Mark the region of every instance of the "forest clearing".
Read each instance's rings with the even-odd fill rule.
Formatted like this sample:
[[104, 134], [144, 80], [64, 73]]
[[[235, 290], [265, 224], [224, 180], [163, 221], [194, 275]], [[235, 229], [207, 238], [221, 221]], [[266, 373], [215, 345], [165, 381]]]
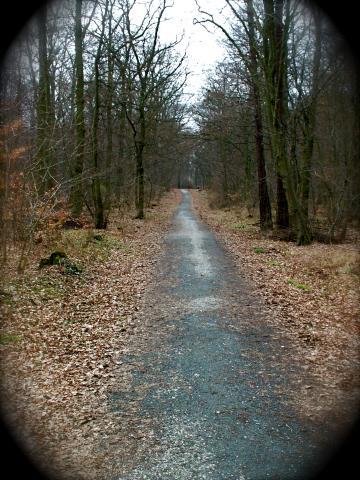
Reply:
[[[58, 0], [46, 3], [24, 27], [1, 61], [0, 96], [0, 305], [1, 415], [6, 429], [43, 474], [57, 480], [245, 480], [314, 478], [356, 422], [360, 397], [359, 318], [360, 105], [359, 72], [348, 45], [320, 8], [298, 0], [149, 0]], [[205, 56], [213, 50], [220, 55], [213, 65]]]

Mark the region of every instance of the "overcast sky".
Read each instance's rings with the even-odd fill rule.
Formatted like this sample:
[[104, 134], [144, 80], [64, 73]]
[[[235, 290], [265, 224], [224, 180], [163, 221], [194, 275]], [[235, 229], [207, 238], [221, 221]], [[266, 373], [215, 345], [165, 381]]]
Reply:
[[[176, 36], [180, 37], [183, 32], [185, 36], [181, 44], [182, 50], [187, 49], [188, 59], [188, 65], [191, 72], [189, 76], [186, 91], [189, 95], [196, 95], [204, 84], [206, 76], [206, 71], [214, 65], [217, 60], [223, 59], [225, 55], [225, 51], [219, 43], [220, 35], [218, 31], [214, 34], [208, 33], [202, 26], [193, 24], [193, 18], [199, 16], [195, 0], [173, 0], [174, 6], [168, 9], [166, 15], [167, 21], [162, 24], [161, 31], [161, 38], [163, 42], [173, 41]], [[201, 5], [208, 10], [215, 13], [223, 4], [223, 0], [199, 0]]]

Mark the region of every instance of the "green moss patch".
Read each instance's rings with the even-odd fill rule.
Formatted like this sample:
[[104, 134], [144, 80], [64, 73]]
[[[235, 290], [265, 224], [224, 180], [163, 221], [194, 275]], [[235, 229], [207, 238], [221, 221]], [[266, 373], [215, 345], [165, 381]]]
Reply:
[[272, 260], [268, 260], [267, 263], [266, 261], [267, 265], [275, 267], [278, 267], [282, 265], [277, 261], [275, 260], [270, 259]]
[[236, 224], [232, 224], [232, 228], [236, 230], [243, 230], [247, 228], [249, 226], [243, 223], [234, 223]]
[[310, 286], [304, 283], [300, 283], [294, 280], [291, 279], [287, 281], [288, 284], [293, 286], [298, 289], [302, 290], [306, 292], [308, 292], [312, 290]]
[[6, 305], [11, 305], [14, 303], [14, 299], [12, 294], [9, 292], [4, 291], [0, 291], [0, 303], [2, 303]]
[[107, 232], [92, 230], [69, 230], [63, 232], [60, 242], [60, 246], [66, 251], [69, 257], [81, 258], [80, 259], [86, 262], [88, 258], [96, 259], [103, 261], [107, 259], [112, 251], [119, 250], [125, 251], [130, 248], [114, 234]]
[[266, 251], [264, 248], [260, 247], [253, 247], [254, 252], [258, 254], [262, 254], [267, 252]]
[[0, 345], [6, 345], [20, 342], [21, 340], [21, 335], [12, 334], [6, 333], [2, 333], [4, 334], [0, 334]]

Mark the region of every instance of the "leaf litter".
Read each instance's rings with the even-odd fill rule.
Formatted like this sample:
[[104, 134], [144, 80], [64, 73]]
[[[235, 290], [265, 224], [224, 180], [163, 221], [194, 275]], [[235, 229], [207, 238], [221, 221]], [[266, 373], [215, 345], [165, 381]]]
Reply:
[[346, 433], [356, 419], [360, 397], [359, 318], [359, 243], [350, 243], [335, 245], [322, 244], [315, 242], [308, 246], [298, 247], [294, 243], [281, 241], [262, 234], [252, 218], [244, 218], [243, 213], [234, 209], [217, 209], [209, 207], [208, 192], [192, 190], [193, 207], [199, 216], [215, 233], [238, 267], [240, 275], [244, 276], [252, 286], [254, 294], [261, 300], [267, 313], [264, 317], [275, 329], [275, 334], [287, 340], [291, 351], [284, 351], [283, 360], [288, 362], [289, 373], [294, 362], [302, 367], [303, 374], [295, 379], [289, 392], [292, 405], [299, 414], [320, 424], [332, 422], [338, 427], [338, 431]]
[[[52, 478], [86, 480], [112, 478], [110, 452], [136, 443], [141, 455], [141, 439], [152, 434], [132, 420], [137, 417], [129, 413], [128, 424], [125, 412], [114, 412], [109, 405], [108, 392], [119, 390], [119, 379], [125, 392], [131, 383], [133, 365], [122, 366], [122, 378], [115, 373], [121, 357], [127, 354], [129, 341], [135, 338], [139, 346], [146, 331], [138, 320], [143, 294], [151, 283], [166, 230], [169, 226], [171, 215], [180, 199], [180, 192], [172, 191], [152, 210], [145, 221], [122, 219], [121, 229], [114, 220], [108, 232], [99, 234], [104, 237], [93, 242], [94, 232], [69, 232], [62, 245], [77, 263], [86, 265], [80, 276], [65, 275], [56, 265], [39, 271], [35, 257], [24, 280], [10, 282], [2, 297], [1, 350], [2, 374], [2, 414], [24, 448]], [[302, 364], [304, 375], [291, 388], [291, 400], [298, 413], [319, 422], [331, 417], [340, 424], [348, 425], [353, 417], [354, 404], [359, 400], [359, 355], [358, 294], [359, 280], [357, 244], [325, 245], [315, 243], [307, 247], [300, 247], [263, 236], [250, 222], [239, 223], [237, 211], [209, 209], [205, 192], [192, 191], [193, 204], [201, 219], [211, 227], [239, 267], [239, 273], [249, 281], [268, 314], [264, 317], [271, 323], [279, 337], [289, 340], [291, 351], [284, 350], [283, 360], [288, 362], [290, 372], [293, 361]], [[126, 408], [136, 410], [137, 404], [129, 401]]]
[[[165, 233], [170, 224], [171, 216], [180, 199], [180, 192], [171, 191], [150, 211], [144, 221], [122, 218], [121, 229], [117, 228], [115, 218], [108, 231], [99, 233], [93, 242], [94, 231], [66, 231], [60, 240], [76, 261], [86, 266], [80, 275], [66, 275], [59, 265], [38, 269], [39, 258], [44, 252], [35, 251], [30, 260], [30, 266], [22, 278], [11, 277], [6, 287], [7, 295], [1, 305], [2, 317], [0, 332], [5, 340], [0, 343], [2, 368], [1, 383], [2, 413], [4, 419], [17, 441], [43, 471], [52, 478], [84, 480], [107, 478], [108, 448], [114, 442], [120, 444], [122, 435], [130, 433], [117, 420], [117, 414], [112, 411], [108, 401], [108, 393], [118, 379], [115, 374], [117, 361], [126, 351], [129, 336], [137, 335], [138, 329], [137, 316], [144, 292], [151, 281]], [[38, 248], [45, 249], [46, 244]]]

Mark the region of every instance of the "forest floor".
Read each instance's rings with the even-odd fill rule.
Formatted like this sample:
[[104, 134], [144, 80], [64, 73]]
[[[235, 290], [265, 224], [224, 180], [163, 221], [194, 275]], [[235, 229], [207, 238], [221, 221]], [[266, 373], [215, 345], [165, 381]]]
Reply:
[[230, 253], [241, 271], [254, 286], [254, 292], [265, 302], [266, 310], [272, 313], [266, 317], [293, 345], [293, 355], [299, 358], [314, 380], [313, 385], [304, 385], [294, 393], [293, 405], [301, 413], [319, 420], [332, 416], [336, 421], [345, 423], [352, 419], [360, 397], [359, 359], [360, 343], [359, 307], [360, 267], [359, 243], [348, 243], [333, 245], [318, 243], [300, 247], [293, 243], [268, 238], [260, 232], [255, 220], [246, 216], [243, 211], [235, 209], [214, 209], [209, 207], [210, 200], [207, 191], [192, 192], [194, 207], [199, 216], [216, 234], [219, 240]]
[[[152, 280], [153, 273], [157, 268], [157, 257], [162, 248], [165, 233], [171, 222], [171, 218], [180, 198], [180, 192], [172, 191], [164, 196], [159, 203], [148, 210], [144, 221], [134, 219], [129, 216], [114, 217], [107, 231], [97, 231], [92, 229], [70, 230], [58, 230], [52, 236], [43, 231], [40, 242], [28, 258], [29, 266], [21, 277], [15, 275], [15, 267], [9, 271], [5, 289], [1, 293], [1, 308], [0, 345], [2, 374], [1, 383], [2, 414], [10, 430], [37, 465], [59, 478], [96, 478], [106, 461], [96, 448], [101, 440], [106, 442], [107, 434], [114, 426], [114, 417], [108, 417], [107, 392], [115, 381], [114, 370], [119, 354], [126, 351], [129, 337], [137, 334], [136, 319], [143, 294]], [[80, 275], [67, 274], [62, 267], [56, 265], [39, 269], [39, 260], [58, 250], [65, 252], [69, 259], [84, 269]]]
[[[1, 293], [3, 319], [0, 327], [2, 374], [2, 412], [11, 428], [33, 458], [47, 470], [51, 458], [51, 470], [58, 479], [99, 479], [108, 461], [107, 448], [120, 432], [117, 417], [109, 408], [109, 390], [119, 388], [117, 371], [119, 360], [146, 330], [138, 321], [145, 295], [153, 285], [154, 274], [159, 270], [159, 255], [163, 250], [165, 234], [171, 223], [171, 217], [180, 200], [180, 192], [172, 191], [149, 211], [145, 221], [115, 218], [107, 232], [98, 232], [90, 229], [62, 231], [56, 239], [38, 244], [29, 259], [30, 265], [20, 281], [14, 278]], [[318, 423], [330, 416], [339, 424], [347, 425], [353, 418], [353, 409], [359, 398], [359, 332], [358, 317], [359, 261], [357, 244], [331, 245], [315, 244], [305, 247], [264, 237], [253, 223], [236, 210], [210, 209], [206, 192], [191, 191], [194, 207], [199, 216], [215, 233], [266, 310], [266, 317], [282, 338], [287, 338], [292, 347], [291, 354], [307, 373], [309, 381], [293, 388], [290, 403], [299, 414]], [[59, 265], [38, 269], [39, 260], [55, 250], [64, 250], [70, 259], [85, 268], [79, 275], [67, 274]]]

